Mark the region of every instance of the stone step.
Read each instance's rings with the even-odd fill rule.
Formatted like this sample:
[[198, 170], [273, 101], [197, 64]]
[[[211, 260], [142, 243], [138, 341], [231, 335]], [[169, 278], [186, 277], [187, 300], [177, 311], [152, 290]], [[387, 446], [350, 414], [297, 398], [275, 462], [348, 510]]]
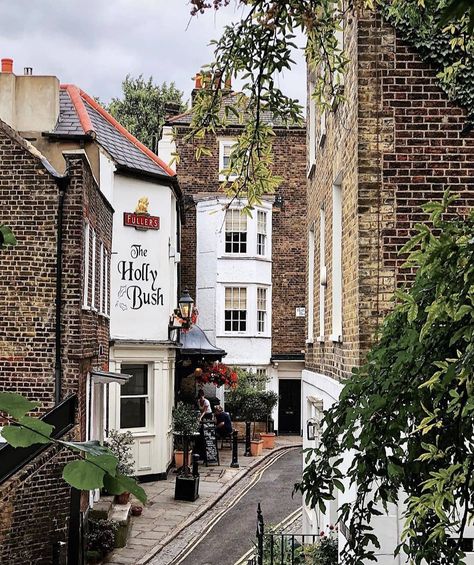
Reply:
[[129, 502], [126, 504], [112, 504], [111, 512], [109, 514], [109, 520], [111, 520], [118, 523], [118, 528], [115, 537], [115, 548], [124, 547], [126, 544], [131, 527], [131, 503]]
[[95, 502], [93, 507], [89, 513], [90, 518], [94, 520], [109, 519], [110, 514], [112, 510], [114, 496], [102, 496], [98, 502]]

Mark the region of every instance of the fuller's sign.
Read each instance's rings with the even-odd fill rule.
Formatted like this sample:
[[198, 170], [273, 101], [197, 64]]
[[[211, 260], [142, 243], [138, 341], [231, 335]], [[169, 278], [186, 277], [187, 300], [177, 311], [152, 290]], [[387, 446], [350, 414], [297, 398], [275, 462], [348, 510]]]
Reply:
[[128, 212], [124, 212], [124, 225], [137, 228], [138, 229], [149, 229], [158, 230], [160, 227], [160, 218], [156, 216], [151, 216], [148, 212], [149, 201], [147, 197], [143, 197], [139, 199], [136, 209], [134, 213]]
[[160, 226], [160, 217], [140, 214], [124, 212], [124, 225], [142, 229], [151, 229], [158, 230]]

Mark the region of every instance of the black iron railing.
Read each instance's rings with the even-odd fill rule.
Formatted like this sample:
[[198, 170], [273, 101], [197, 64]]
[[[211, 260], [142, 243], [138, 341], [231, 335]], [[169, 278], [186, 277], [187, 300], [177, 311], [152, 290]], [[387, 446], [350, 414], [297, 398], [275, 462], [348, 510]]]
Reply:
[[[50, 446], [43, 444], [35, 444], [29, 447], [23, 448], [14, 448], [7, 443], [0, 448], [0, 484], [6, 480]], [[51, 435], [54, 439], [58, 439], [74, 427], [77, 402], [77, 395], [71, 395], [44, 415], [41, 419], [47, 423], [53, 425], [54, 429]]]
[[300, 534], [276, 532], [265, 532], [265, 526], [261, 509], [259, 503], [257, 513], [256, 550], [254, 556], [248, 560], [247, 565], [302, 565], [306, 563], [306, 553], [309, 553], [316, 543], [320, 541], [320, 536], [316, 534]]

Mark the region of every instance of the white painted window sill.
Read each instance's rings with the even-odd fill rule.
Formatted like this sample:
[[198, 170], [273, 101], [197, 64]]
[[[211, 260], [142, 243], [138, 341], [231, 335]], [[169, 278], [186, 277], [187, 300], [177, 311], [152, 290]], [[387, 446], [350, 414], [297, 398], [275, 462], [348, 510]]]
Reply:
[[330, 341], [334, 342], [335, 343], [342, 343], [342, 336], [338, 335], [331, 334], [330, 337]]
[[315, 169], [315, 161], [314, 161], [312, 162], [311, 162], [308, 168], [307, 173], [307, 178], [313, 177], [312, 176]]
[[305, 343], [309, 345], [314, 343], [314, 338], [307, 338], [305, 342]]
[[325, 341], [325, 336], [318, 336], [316, 339], [316, 341], [320, 343], [324, 343]]

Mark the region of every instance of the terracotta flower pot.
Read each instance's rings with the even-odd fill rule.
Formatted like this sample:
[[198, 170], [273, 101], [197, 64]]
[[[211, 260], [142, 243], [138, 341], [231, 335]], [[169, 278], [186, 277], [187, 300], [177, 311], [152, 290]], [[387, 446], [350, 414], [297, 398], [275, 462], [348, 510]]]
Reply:
[[[174, 453], [175, 463], [176, 469], [183, 467], [184, 461], [184, 451], [179, 450], [175, 450]], [[188, 453], [188, 466], [191, 466], [192, 458], [192, 453], [190, 450]]]
[[273, 449], [275, 445], [275, 433], [260, 433], [260, 437], [263, 441], [263, 449]]
[[251, 440], [251, 455], [255, 457], [255, 456], [259, 456], [262, 455], [263, 447], [263, 441], [261, 440]]
[[124, 505], [128, 503], [130, 498], [130, 492], [125, 492], [115, 496], [115, 502], [118, 504]]
[[139, 516], [142, 514], [143, 508], [142, 506], [138, 505], [132, 505], [131, 510], [132, 515], [135, 516]]

